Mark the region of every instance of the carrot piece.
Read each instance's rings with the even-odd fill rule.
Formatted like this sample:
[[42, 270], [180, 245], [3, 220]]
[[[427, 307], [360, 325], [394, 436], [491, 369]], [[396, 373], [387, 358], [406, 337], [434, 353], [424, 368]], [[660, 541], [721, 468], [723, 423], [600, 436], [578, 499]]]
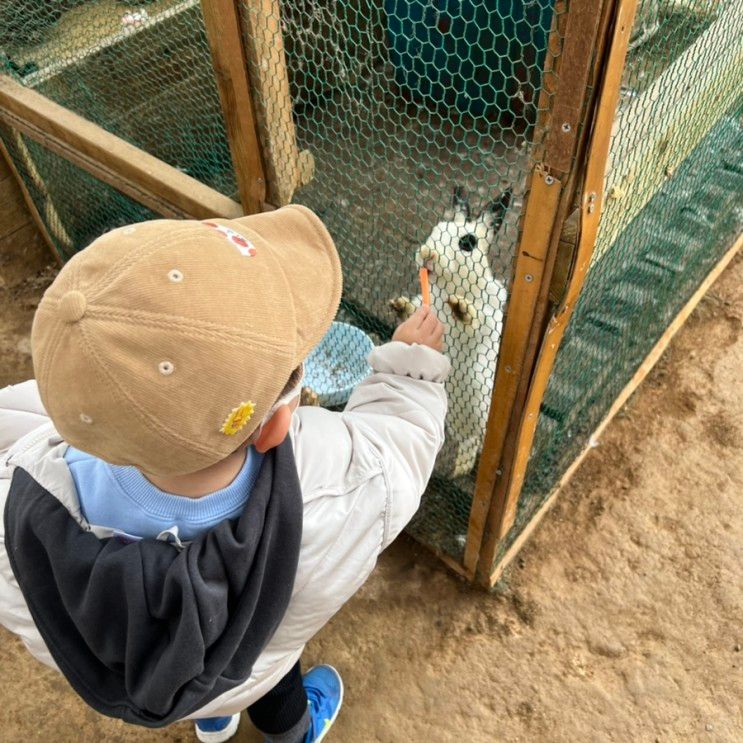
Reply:
[[424, 267], [420, 267], [419, 275], [422, 293], [423, 303], [426, 306], [430, 306], [430, 290], [429, 277], [428, 270]]

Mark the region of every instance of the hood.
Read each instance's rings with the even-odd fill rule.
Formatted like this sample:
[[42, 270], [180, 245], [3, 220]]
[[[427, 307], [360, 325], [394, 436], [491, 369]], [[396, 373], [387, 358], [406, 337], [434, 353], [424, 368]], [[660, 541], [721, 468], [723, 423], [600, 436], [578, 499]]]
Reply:
[[115, 537], [100, 539], [81, 525], [60, 500], [39, 484], [20, 464], [14, 470], [5, 510], [5, 544], [11, 567], [41, 635], [57, 665], [80, 696], [98, 712], [149, 727], [161, 727], [181, 719], [249, 678], [253, 665], [282, 620], [292, 594], [301, 544], [303, 503], [290, 440], [266, 454], [255, 486], [240, 518], [222, 522], [179, 550], [167, 542], [148, 539], [126, 543]]

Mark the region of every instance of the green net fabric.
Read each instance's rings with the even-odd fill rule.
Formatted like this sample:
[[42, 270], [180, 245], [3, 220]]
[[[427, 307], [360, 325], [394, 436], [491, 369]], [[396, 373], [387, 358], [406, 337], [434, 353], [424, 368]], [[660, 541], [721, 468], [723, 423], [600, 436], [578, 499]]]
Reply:
[[496, 562], [533, 517], [563, 473], [580, 452], [612, 404], [677, 313], [743, 229], [743, 122], [741, 118], [740, 74], [743, 51], [743, 6], [736, 0], [728, 2], [644, 0], [638, 12], [615, 122], [605, 186], [606, 201], [593, 263], [555, 364], [543, 404], [515, 524], [502, 544]]

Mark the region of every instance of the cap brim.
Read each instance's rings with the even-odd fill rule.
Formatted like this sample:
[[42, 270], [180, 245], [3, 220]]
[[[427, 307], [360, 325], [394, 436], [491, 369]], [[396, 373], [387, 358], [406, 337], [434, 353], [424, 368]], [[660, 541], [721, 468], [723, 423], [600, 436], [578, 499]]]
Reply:
[[248, 227], [264, 241], [264, 248], [270, 251], [284, 274], [295, 312], [297, 327], [297, 364], [304, 360], [309, 353], [324, 337], [336, 315], [342, 292], [342, 274], [340, 260], [332, 238], [319, 217], [309, 209], [300, 205], [290, 205], [277, 210], [253, 215], [234, 221], [244, 227]]

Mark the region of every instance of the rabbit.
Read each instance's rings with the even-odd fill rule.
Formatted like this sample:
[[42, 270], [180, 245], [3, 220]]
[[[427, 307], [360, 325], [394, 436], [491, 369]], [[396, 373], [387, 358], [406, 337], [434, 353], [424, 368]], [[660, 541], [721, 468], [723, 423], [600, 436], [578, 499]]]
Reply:
[[[505, 285], [494, 278], [490, 264], [490, 252], [511, 201], [512, 192], [509, 188], [484, 208], [477, 218], [471, 218], [469, 202], [463, 190], [459, 187], [454, 190], [452, 219], [439, 222], [416, 254], [417, 267], [425, 266], [429, 270], [432, 306], [447, 326], [444, 351], [451, 359], [452, 369], [447, 385], [450, 406], [447, 421], [447, 447], [436, 468], [439, 474], [456, 477], [469, 473], [474, 467], [486, 427], [492, 392], [494, 375], [503, 323], [503, 311], [507, 294]], [[390, 306], [400, 319], [408, 318], [422, 303], [421, 295], [411, 299], [403, 296], [390, 301]]]

